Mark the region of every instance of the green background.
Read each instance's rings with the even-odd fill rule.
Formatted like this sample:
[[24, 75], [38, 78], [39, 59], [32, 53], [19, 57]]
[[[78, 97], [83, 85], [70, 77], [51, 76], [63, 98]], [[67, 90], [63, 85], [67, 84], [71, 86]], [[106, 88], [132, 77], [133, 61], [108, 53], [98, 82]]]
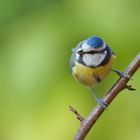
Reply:
[[[85, 118], [96, 104], [89, 90], [83, 85], [74, 80], [69, 71], [69, 60], [71, 52], [71, 48], [75, 47], [80, 41], [93, 35], [97, 35], [103, 38], [118, 56], [113, 67], [123, 71], [133, 58], [139, 52], [140, 42], [140, 0], [69, 0], [1, 0], [0, 3], [0, 140], [72, 140], [80, 124], [73, 114], [69, 110], [68, 106], [72, 104]], [[140, 71], [138, 71], [130, 82], [137, 90], [133, 92], [126, 90], [120, 93], [111, 105], [98, 121], [87, 137], [87, 140], [103, 140], [101, 139], [109, 140], [140, 140], [140, 85]], [[118, 75], [111, 73], [102, 83], [95, 88], [96, 92], [100, 98], [103, 96], [117, 79]]]

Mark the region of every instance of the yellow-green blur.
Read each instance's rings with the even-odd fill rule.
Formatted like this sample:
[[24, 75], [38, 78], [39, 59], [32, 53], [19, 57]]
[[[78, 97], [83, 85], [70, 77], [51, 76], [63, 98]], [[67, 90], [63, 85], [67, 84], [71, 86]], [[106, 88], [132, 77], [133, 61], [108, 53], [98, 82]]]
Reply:
[[[72, 104], [85, 118], [96, 104], [91, 92], [84, 86], [74, 80], [69, 71], [69, 60], [71, 53], [71, 48], [73, 48], [82, 40], [94, 35], [99, 36], [105, 40], [115, 53], [117, 58], [114, 64], [114, 68], [123, 71], [133, 58], [140, 50], [140, 2], [139, 0], [80, 0], [1, 0], [0, 3], [0, 140], [72, 140], [80, 124], [73, 114], [69, 110], [68, 106]], [[113, 101], [111, 105], [98, 121], [87, 137], [87, 140], [140, 140], [140, 85], [140, 71], [137, 71], [133, 78], [133, 81], [128, 82], [137, 90], [132, 92], [125, 90]], [[112, 73], [95, 89], [98, 94], [98, 97], [102, 97], [119, 77], [116, 74]]]

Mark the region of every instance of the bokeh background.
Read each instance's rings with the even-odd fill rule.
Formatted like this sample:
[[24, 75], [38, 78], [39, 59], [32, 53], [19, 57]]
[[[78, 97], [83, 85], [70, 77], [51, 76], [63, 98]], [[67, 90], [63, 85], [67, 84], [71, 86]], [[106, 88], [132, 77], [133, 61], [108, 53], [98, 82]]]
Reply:
[[[140, 0], [85, 0], [69, 0], [1, 0], [0, 3], [0, 140], [72, 140], [79, 126], [79, 122], [75, 118], [75, 117], [69, 110], [68, 106], [71, 105], [78, 109], [78, 110], [85, 118], [96, 104], [89, 90], [84, 86], [74, 80], [69, 71], [69, 59], [71, 52], [71, 48], [75, 47], [78, 42], [93, 35], [97, 35], [103, 38], [113, 49], [117, 56], [114, 68], [124, 70], [135, 55], [139, 52], [140, 42]], [[87, 140], [91, 140], [96, 139], [100, 140], [104, 139], [111, 140], [140, 140], [140, 85], [140, 71], [138, 71], [130, 82], [137, 90], [133, 92], [123, 91], [116, 99], [98, 121], [87, 137]], [[104, 81], [95, 89], [99, 97], [102, 97], [108, 90], [116, 80], [119, 77], [115, 74], [111, 73], [105, 81]]]

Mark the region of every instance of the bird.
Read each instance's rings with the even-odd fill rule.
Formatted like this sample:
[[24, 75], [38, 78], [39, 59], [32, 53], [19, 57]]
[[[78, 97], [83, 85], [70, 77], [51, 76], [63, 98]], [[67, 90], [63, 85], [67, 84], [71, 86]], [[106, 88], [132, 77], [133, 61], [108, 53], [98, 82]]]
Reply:
[[93, 88], [97, 85], [107, 77], [111, 71], [112, 71], [118, 74], [119, 76], [130, 79], [131, 77], [130, 75], [124, 72], [120, 72], [122, 71], [112, 69], [114, 61], [116, 58], [116, 56], [114, 52], [113, 51], [103, 39], [97, 36], [92, 36], [80, 42], [76, 47], [72, 49], [72, 53], [70, 59], [70, 70], [75, 79], [81, 83], [87, 86], [91, 91], [97, 103], [105, 109], [109, 106], [108, 105], [103, 99], [98, 97], [95, 92]]

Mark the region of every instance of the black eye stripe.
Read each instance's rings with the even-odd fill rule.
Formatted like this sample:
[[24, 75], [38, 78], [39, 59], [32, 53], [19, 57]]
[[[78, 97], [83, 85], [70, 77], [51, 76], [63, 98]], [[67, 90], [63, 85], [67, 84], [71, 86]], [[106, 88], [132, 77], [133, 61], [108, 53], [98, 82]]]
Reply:
[[83, 50], [81, 50], [77, 52], [79, 55], [88, 54], [94, 54], [99, 52], [95, 51], [83, 52]]
[[88, 52], [83, 52], [83, 50], [78, 51], [77, 53], [81, 56], [84, 54], [91, 54], [102, 53], [106, 50], [104, 49], [101, 51], [96, 51], [92, 50]]
[[99, 53], [101, 52], [95, 51], [90, 51], [88, 52], [84, 52], [84, 54], [94, 54]]

